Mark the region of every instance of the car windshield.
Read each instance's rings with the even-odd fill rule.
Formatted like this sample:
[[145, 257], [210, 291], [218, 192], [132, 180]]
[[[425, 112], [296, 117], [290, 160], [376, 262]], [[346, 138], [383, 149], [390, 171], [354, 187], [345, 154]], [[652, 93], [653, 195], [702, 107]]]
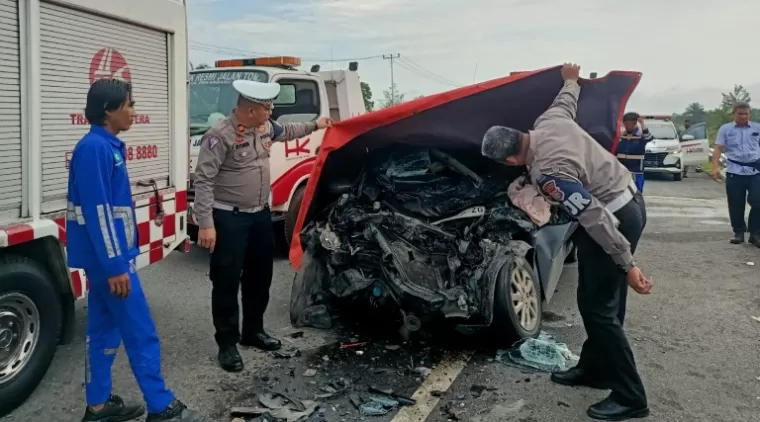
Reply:
[[654, 138], [657, 139], [668, 140], [672, 140], [677, 139], [677, 133], [674, 126], [671, 122], [655, 121], [646, 121], [645, 124]]
[[224, 71], [209, 70], [201, 72], [194, 72], [190, 74], [189, 83], [189, 121], [191, 134], [200, 134], [205, 132], [218, 121], [229, 115], [234, 107], [237, 100], [237, 94], [232, 85], [233, 81], [241, 79], [263, 82], [268, 82], [268, 73], [258, 70]]

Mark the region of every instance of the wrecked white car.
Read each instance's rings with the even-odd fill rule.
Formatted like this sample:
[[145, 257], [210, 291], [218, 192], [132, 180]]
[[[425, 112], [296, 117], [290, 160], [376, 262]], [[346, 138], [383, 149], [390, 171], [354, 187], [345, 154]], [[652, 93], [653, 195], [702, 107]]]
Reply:
[[[515, 205], [508, 188], [526, 170], [497, 164], [480, 156], [479, 147], [484, 131], [493, 124], [504, 124], [526, 130], [551, 103], [562, 84], [558, 69], [548, 69], [429, 97], [344, 122], [327, 132], [315, 171], [310, 179], [291, 251], [291, 260], [298, 270], [292, 288], [290, 312], [292, 325], [329, 328], [338, 313], [397, 323], [403, 336], [429, 325], [449, 324], [460, 329], [497, 328], [492, 332], [506, 341], [539, 335], [543, 303], [550, 301], [567, 259], [572, 259], [572, 235], [578, 224], [557, 207], [547, 205], [546, 215], [542, 220]], [[579, 104], [578, 122], [609, 149], [614, 149], [618, 118], [639, 74], [618, 71], [584, 89]], [[530, 102], [509, 101], [524, 98], [528, 91], [532, 94]], [[595, 115], [583, 111], [596, 108]]]

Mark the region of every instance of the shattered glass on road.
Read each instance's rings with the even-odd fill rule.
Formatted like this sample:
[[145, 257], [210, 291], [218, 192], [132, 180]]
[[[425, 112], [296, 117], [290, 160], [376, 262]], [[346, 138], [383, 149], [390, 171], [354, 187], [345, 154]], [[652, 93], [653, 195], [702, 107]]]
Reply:
[[[447, 319], [464, 323], [489, 325], [492, 319], [495, 279], [502, 266], [515, 256], [523, 257], [533, 245], [533, 235], [538, 228], [525, 213], [510, 202], [507, 191], [510, 182], [520, 175], [522, 169], [503, 166], [470, 152], [445, 152], [440, 150], [397, 145], [368, 154], [361, 174], [354, 180], [323, 180], [335, 200], [305, 226], [301, 234], [304, 256], [301, 271], [296, 275], [291, 300], [291, 320], [295, 326], [331, 327], [332, 313], [338, 308], [356, 308], [366, 317], [396, 318], [403, 330], [416, 331], [427, 321]], [[550, 225], [567, 223], [570, 216], [553, 208]]]

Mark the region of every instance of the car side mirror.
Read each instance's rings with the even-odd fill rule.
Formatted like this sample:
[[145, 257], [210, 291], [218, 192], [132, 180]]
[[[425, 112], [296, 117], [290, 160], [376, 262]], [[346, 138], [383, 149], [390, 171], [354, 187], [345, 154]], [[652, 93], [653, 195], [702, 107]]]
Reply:
[[692, 135], [686, 134], [681, 136], [681, 142], [691, 141], [695, 139], [696, 138]]

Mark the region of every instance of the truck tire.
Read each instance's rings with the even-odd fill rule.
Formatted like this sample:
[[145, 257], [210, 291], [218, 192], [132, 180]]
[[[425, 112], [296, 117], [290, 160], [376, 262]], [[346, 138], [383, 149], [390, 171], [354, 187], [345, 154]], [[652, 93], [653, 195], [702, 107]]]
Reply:
[[682, 181], [683, 177], [683, 172], [681, 172], [673, 174], [673, 180], [676, 181]]
[[305, 191], [306, 185], [299, 186], [294, 193], [288, 207], [284, 222], [284, 234], [287, 246], [290, 245], [294, 232], [296, 223]]
[[497, 276], [494, 299], [494, 313], [492, 327], [493, 339], [505, 346], [511, 345], [514, 341], [522, 338], [535, 337], [540, 333], [542, 320], [542, 302], [541, 287], [533, 269], [525, 259], [513, 256], [500, 270]]
[[0, 417], [9, 413], [25, 401], [38, 385], [47, 371], [55, 354], [62, 326], [62, 307], [60, 295], [55, 288], [50, 275], [42, 266], [27, 258], [11, 256], [0, 259], [0, 398]]

